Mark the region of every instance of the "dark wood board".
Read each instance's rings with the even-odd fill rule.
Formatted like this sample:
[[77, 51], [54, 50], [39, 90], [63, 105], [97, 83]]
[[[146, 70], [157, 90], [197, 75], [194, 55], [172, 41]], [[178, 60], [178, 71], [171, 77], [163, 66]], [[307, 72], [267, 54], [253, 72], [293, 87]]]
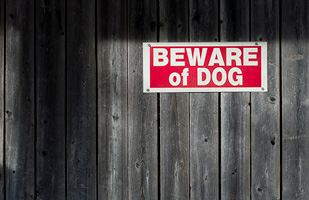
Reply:
[[[189, 125], [190, 99], [188, 93], [177, 94], [173, 93], [169, 93], [165, 94], [160, 94], [160, 177], [161, 199], [185, 199], [189, 198], [189, 173], [190, 151], [189, 147], [190, 143], [189, 138]], [[188, 41], [188, 1], [184, 0], [176, 1], [177, 0], [165, 1], [159, 0], [159, 16], [160, 20], [159, 39], [160, 42], [184, 42]]]
[[0, 199], [4, 199], [4, 190], [5, 190], [4, 186], [5, 178], [4, 169], [5, 165], [4, 160], [4, 152], [5, 154], [4, 147], [5, 143], [4, 142], [4, 135], [5, 129], [4, 131], [5, 117], [4, 105], [5, 99], [5, 85], [4, 81], [5, 75], [5, 14], [4, 1], [1, 1], [0, 4], [0, 113], [1, 111], [0, 118]]
[[[219, 152], [219, 97], [218, 93], [191, 93], [190, 96], [190, 199], [219, 199], [219, 185], [220, 181], [219, 174], [220, 169], [219, 164], [220, 157]], [[189, 18], [190, 42], [214, 42], [218, 41], [219, 33], [219, 5], [217, 1], [207, 1], [195, 0], [190, 2], [190, 13]]]
[[148, 0], [144, 1], [133, 0], [129, 0], [128, 27], [128, 114], [128, 155], [129, 195], [129, 199], [159, 199], [159, 178], [158, 174], [159, 170], [158, 156], [158, 141], [159, 137], [158, 132], [158, 105], [157, 94], [143, 94], [143, 50], [142, 43], [148, 41], [153, 42], [157, 42], [157, 1]]
[[95, 0], [77, 0], [79, 1], [67, 0], [67, 49], [66, 53], [67, 59], [67, 136], [66, 144], [67, 166], [67, 198], [76, 200], [83, 199], [95, 200], [97, 195], [97, 130], [97, 114], [96, 67], [96, 35], [95, 30], [96, 22], [95, 18], [96, 9]]
[[127, 108], [128, 104], [127, 95], [128, 66], [127, 19], [127, 5], [125, 0], [118, 1], [98, 1], [98, 33], [98, 40], [97, 44], [98, 54], [98, 101], [99, 105], [98, 110], [98, 182], [98, 199], [128, 199], [128, 151], [127, 143], [128, 139], [127, 122]]
[[6, 93], [5, 100], [5, 159], [6, 163], [5, 170], [6, 199], [14, 200], [17, 199], [35, 199], [35, 88], [34, 84], [35, 76], [35, 62], [34, 21], [34, 10], [35, 6], [33, 1], [19, 1], [14, 0], [10, 1], [6, 1], [6, 60], [5, 89]]
[[[221, 199], [250, 199], [250, 93], [222, 93], [221, 96]], [[220, 28], [221, 32], [221, 41], [224, 42], [249, 41], [250, 32], [249, 31], [249, 1], [243, 0], [238, 1], [220, 0], [220, 10], [221, 24]]]
[[309, 159], [309, 153], [309, 122], [309, 77], [309, 70], [308, 66], [309, 62], [309, 51], [308, 47], [309, 35], [309, 22], [308, 13], [309, 5], [308, 1], [304, 0], [292, 1], [282, 0], [282, 43], [281, 47], [282, 51], [282, 83], [281, 87], [282, 93], [282, 176], [282, 199], [309, 199]]
[[260, 1], [251, 1], [251, 39], [256, 42], [267, 41], [268, 51], [267, 60], [268, 58], [268, 92], [262, 93], [251, 93], [251, 99], [251, 169], [251, 193], [252, 199], [280, 199], [280, 169], [280, 142], [280, 52], [279, 29], [279, 1]]
[[36, 164], [36, 191], [37, 199], [56, 199], [58, 200], [65, 199], [65, 182], [66, 184], [65, 169], [65, 119], [66, 114], [65, 107], [65, 77], [66, 73], [65, 56], [65, 2], [60, 0], [44, 1], [36, 1], [36, 92], [36, 104], [37, 110], [36, 115], [37, 119]]

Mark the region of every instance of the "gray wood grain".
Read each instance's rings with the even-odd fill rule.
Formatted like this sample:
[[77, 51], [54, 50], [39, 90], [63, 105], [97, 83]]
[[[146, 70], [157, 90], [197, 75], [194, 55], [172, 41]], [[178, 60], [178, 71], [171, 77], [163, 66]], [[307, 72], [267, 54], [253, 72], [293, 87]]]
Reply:
[[53, 0], [48, 2], [40, 0], [36, 2], [36, 59], [36, 81], [37, 131], [37, 138], [36, 159], [37, 157], [36, 176], [37, 183], [36, 187], [37, 199], [56, 199], [58, 200], [65, 199], [65, 86], [65, 9], [65, 2], [58, 0]]
[[4, 1], [1, 1], [0, 4], [0, 113], [1, 111], [0, 118], [0, 199], [4, 199], [4, 190], [5, 190], [4, 186], [5, 178], [4, 169], [5, 165], [4, 160], [4, 132], [5, 114], [4, 107], [5, 95], [4, 90], [5, 86], [4, 84], [5, 64], [5, 51], [5, 14]]
[[98, 1], [98, 42], [97, 46], [98, 52], [98, 100], [99, 104], [98, 111], [98, 147], [99, 155], [98, 159], [99, 187], [98, 199], [128, 199], [128, 194], [127, 145], [128, 136], [127, 125], [127, 85], [128, 73], [127, 69], [128, 65], [127, 38], [127, 5], [125, 0], [118, 1]]
[[[189, 154], [189, 116], [190, 108], [189, 110], [190, 99], [188, 93], [178, 94], [170, 93], [160, 95], [160, 161], [161, 195], [161, 199], [189, 199], [189, 161], [190, 163]], [[160, 32], [160, 42], [188, 41], [188, 1], [184, 0], [176, 1], [177, 0], [165, 1], [159, 0]]]
[[252, 178], [251, 183], [251, 191], [252, 199], [280, 199], [280, 115], [280, 76], [279, 72], [280, 62], [279, 39], [279, 1], [265, 1], [252, 1], [251, 14], [251, 36], [253, 41], [267, 41], [268, 49], [268, 92], [264, 93], [251, 93], [251, 105], [252, 109], [251, 114], [251, 150], [252, 154], [251, 159], [252, 166], [251, 167]]
[[6, 92], [5, 103], [5, 119], [6, 131], [5, 135], [6, 169], [6, 199], [14, 200], [17, 199], [35, 199], [35, 147], [35, 124], [34, 73], [35, 69], [34, 62], [34, 5], [33, 1], [22, 1], [12, 0], [6, 2], [6, 81], [5, 88]]
[[143, 53], [142, 42], [150, 41], [155, 42], [157, 41], [157, 5], [156, 1], [146, 0], [147, 1], [129, 0], [128, 27], [129, 40], [128, 49], [128, 132], [128, 146], [129, 158], [128, 162], [129, 186], [129, 199], [158, 199], [158, 184], [159, 180], [158, 173], [159, 169], [158, 160], [158, 117], [157, 94], [143, 94]]
[[309, 51], [308, 47], [309, 43], [309, 23], [308, 14], [309, 4], [307, 0], [291, 1], [283, 0], [282, 3], [282, 89], [282, 151], [282, 195], [283, 199], [309, 199], [309, 151], [308, 147], [309, 143], [309, 87]]
[[[250, 93], [222, 93], [221, 96], [221, 199], [250, 199]], [[244, 0], [238, 1], [220, 0], [220, 6], [221, 28], [221, 41], [249, 41], [249, 1]]]
[[[219, 199], [219, 158], [219, 129], [218, 125], [219, 121], [218, 93], [191, 93], [190, 96], [190, 199]], [[219, 13], [218, 2], [214, 1], [207, 1], [195, 0], [190, 2], [190, 42], [209, 42], [218, 41], [219, 32], [218, 31], [218, 11]]]
[[95, 28], [96, 24], [95, 15], [95, 0], [68, 0], [67, 3], [67, 89], [67, 141], [66, 145], [67, 151], [67, 198], [76, 200], [83, 199], [95, 200], [97, 195], [96, 184], [97, 163], [96, 144], [97, 133], [96, 126], [96, 73]]

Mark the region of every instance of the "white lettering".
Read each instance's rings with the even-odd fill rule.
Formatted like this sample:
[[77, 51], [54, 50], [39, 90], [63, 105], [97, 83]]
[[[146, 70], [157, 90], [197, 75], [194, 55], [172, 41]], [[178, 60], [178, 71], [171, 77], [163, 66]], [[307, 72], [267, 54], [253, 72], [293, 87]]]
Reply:
[[176, 59], [184, 59], [184, 54], [176, 54], [179, 53], [184, 53], [185, 51], [185, 49], [183, 48], [172, 48], [170, 49], [171, 55], [171, 66], [185, 66], [185, 62], [183, 61], [176, 61]]
[[221, 66], [222, 66], [226, 65], [224, 63], [220, 49], [221, 48], [214, 48], [209, 62], [209, 66], [214, 66], [215, 63], [217, 63]]
[[168, 51], [166, 49], [162, 48], [154, 48], [153, 51], [153, 66], [163, 66], [167, 65], [169, 61], [167, 57], [168, 53]]
[[[212, 74], [212, 78], [214, 83], [219, 86], [223, 85], [226, 82], [227, 78], [226, 72], [223, 68], [219, 67], [217, 68], [215, 68]], [[222, 78], [221, 81], [218, 81], [218, 79], [217, 74], [220, 72], [222, 74]]]
[[[232, 64], [232, 60], [235, 60], [237, 66], [241, 66], [241, 60], [240, 58], [241, 54], [241, 50], [237, 48], [227, 48], [226, 51], [226, 64], [227, 66], [231, 66]], [[231, 55], [234, 53], [236, 55]]]
[[[172, 72], [174, 73], [171, 73], [169, 77], [169, 81], [172, 86], [178, 86], [180, 83], [181, 79], [180, 75], [176, 72]], [[176, 78], [175, 82], [174, 79], [174, 78]]]
[[183, 85], [187, 85], [187, 78], [189, 74], [188, 71], [190, 70], [188, 68], [184, 68], [182, 74], [181, 75], [183, 78]]
[[203, 66], [204, 64], [207, 51], [207, 48], [202, 48], [202, 56], [200, 53], [200, 49], [198, 48], [194, 48], [194, 53], [192, 54], [191, 48], [186, 48], [187, 54], [189, 60], [190, 66], [196, 66], [196, 61], [198, 62], [198, 66]]
[[[197, 83], [198, 81], [197, 85], [206, 85], [210, 82], [211, 78], [211, 76], [210, 71], [206, 68], [198, 68], [197, 71], [198, 75], [197, 76], [198, 80]], [[204, 80], [202, 80], [202, 74], [205, 73], [206, 77], [206, 79]]]
[[[243, 85], [243, 82], [242, 71], [238, 68], [235, 67], [233, 68], [229, 71], [228, 76], [229, 81], [231, 84], [231, 85], [235, 86], [239, 85]], [[236, 73], [237, 73], [236, 78], [236, 80], [233, 79], [233, 74]]]
[[258, 65], [258, 61], [249, 61], [249, 59], [257, 59], [257, 55], [255, 54], [251, 54], [249, 53], [254, 53], [258, 52], [258, 49], [256, 48], [244, 48], [243, 62], [245, 66], [256, 66]]

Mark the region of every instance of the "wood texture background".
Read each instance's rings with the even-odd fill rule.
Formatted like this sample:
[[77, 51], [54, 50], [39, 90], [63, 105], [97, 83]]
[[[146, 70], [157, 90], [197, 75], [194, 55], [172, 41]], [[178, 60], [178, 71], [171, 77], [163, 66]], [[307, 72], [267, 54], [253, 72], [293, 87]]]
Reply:
[[[57, 199], [83, 200], [110, 199], [261, 199], [300, 199], [305, 200], [309, 198], [309, 142], [309, 20], [308, 16], [309, 4], [306, 0], [258, 0], [254, 1], [208, 0], [144, 0], [119, 0], [115, 1], [91, 0], [39, 0], [33, 1], [1, 0], [0, 8], [0, 200]], [[142, 89], [142, 42], [183, 42], [268, 41], [268, 93], [191, 93], [143, 94]]]

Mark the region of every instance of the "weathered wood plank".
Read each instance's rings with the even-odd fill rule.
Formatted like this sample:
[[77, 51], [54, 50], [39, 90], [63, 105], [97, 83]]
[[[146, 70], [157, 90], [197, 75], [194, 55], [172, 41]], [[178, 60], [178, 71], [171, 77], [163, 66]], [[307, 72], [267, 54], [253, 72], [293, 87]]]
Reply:
[[308, 16], [309, 2], [305, 0], [292, 1], [284, 0], [282, 2], [282, 89], [282, 151], [282, 197], [285, 199], [309, 199], [309, 149], [309, 122], [309, 75], [309, 51], [308, 47], [309, 43], [309, 20]]
[[[221, 199], [250, 199], [250, 93], [222, 93], [221, 96]], [[221, 28], [221, 41], [249, 41], [249, 1], [243, 0], [237, 1], [221, 0], [220, 4]]]
[[[160, 171], [161, 185], [161, 199], [188, 199], [189, 197], [189, 146], [189, 107], [190, 99], [188, 93], [179, 94], [160, 94], [160, 155], [161, 167]], [[184, 42], [188, 40], [188, 1], [184, 0], [176, 1], [177, 0], [165, 1], [159, 0], [160, 32], [160, 42], [171, 42], [180, 41]]]
[[[218, 93], [192, 93], [190, 96], [190, 191], [190, 199], [219, 199], [219, 158], [219, 129], [218, 125], [219, 121]], [[218, 41], [219, 32], [218, 31], [218, 2], [214, 1], [207, 1], [195, 0], [190, 2], [190, 42], [201, 42]]]
[[4, 1], [1, 1], [0, 4], [0, 113], [1, 111], [0, 118], [0, 199], [4, 199], [4, 190], [5, 190], [4, 186], [5, 178], [4, 169], [5, 165], [4, 160], [4, 128], [5, 118], [4, 103], [5, 99], [4, 88], [5, 88], [4, 84], [5, 64], [5, 58], [4, 54], [5, 46], [5, 14]]
[[96, 68], [95, 33], [95, 0], [68, 0], [67, 3], [67, 89], [67, 169], [67, 198], [76, 200], [83, 199], [87, 199], [92, 200], [96, 199], [97, 194], [96, 185], [96, 140], [97, 136], [96, 123]]
[[252, 166], [251, 167], [252, 178], [251, 183], [251, 191], [252, 199], [280, 199], [280, 84], [280, 78], [279, 69], [280, 65], [279, 32], [279, 2], [275, 0], [273, 1], [263, 0], [259, 1], [252, 1], [251, 14], [251, 37], [253, 41], [268, 41], [268, 92], [264, 93], [251, 93], [251, 105], [252, 109], [251, 114], [251, 150], [252, 154], [251, 159]]
[[128, 135], [127, 126], [127, 62], [128, 58], [127, 51], [127, 5], [125, 0], [118, 1], [98, 1], [98, 42], [97, 46], [98, 52], [98, 100], [99, 104], [98, 111], [98, 126], [99, 130], [98, 141], [98, 147], [99, 155], [98, 159], [99, 175], [99, 192], [98, 199], [128, 199], [127, 150], [127, 139]]
[[150, 41], [155, 42], [157, 41], [157, 6], [156, 1], [149, 0], [143, 1], [133, 0], [129, 0], [129, 22], [128, 32], [129, 36], [128, 57], [128, 132], [129, 138], [128, 142], [129, 162], [128, 164], [129, 168], [129, 199], [158, 199], [158, 177], [158, 122], [157, 94], [143, 94], [143, 53], [142, 42]]
[[65, 2], [60, 0], [44, 1], [36, 1], [36, 59], [36, 76], [37, 120], [37, 143], [36, 156], [37, 160], [36, 165], [37, 172], [36, 177], [37, 183], [36, 187], [37, 199], [65, 199], [65, 86], [65, 9]]
[[34, 5], [33, 1], [22, 1], [12, 0], [6, 2], [6, 82], [5, 86], [6, 94], [5, 100], [6, 126], [5, 140], [6, 162], [6, 199], [14, 200], [17, 199], [35, 199], [35, 168], [34, 164], [35, 154], [35, 125], [34, 72], [34, 47]]

